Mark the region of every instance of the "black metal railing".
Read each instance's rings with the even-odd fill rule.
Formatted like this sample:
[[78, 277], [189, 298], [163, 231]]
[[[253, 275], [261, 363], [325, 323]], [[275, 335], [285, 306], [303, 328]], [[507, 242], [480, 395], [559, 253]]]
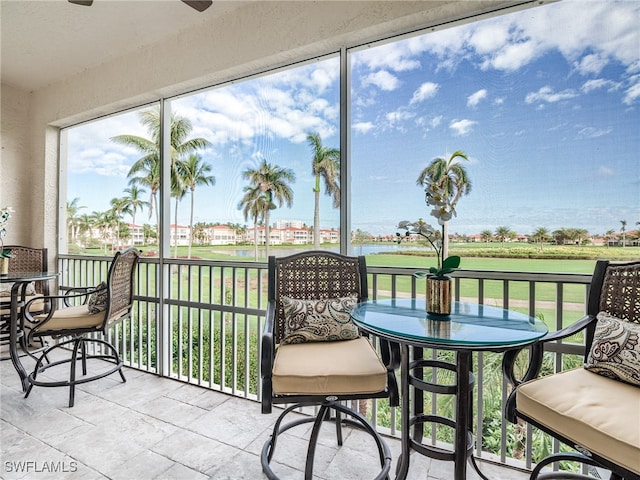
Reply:
[[[138, 267], [134, 308], [131, 317], [110, 332], [111, 341], [115, 343], [128, 366], [253, 400], [260, 399], [260, 339], [266, 307], [267, 270], [264, 262], [229, 262], [201, 260], [142, 258]], [[582, 274], [538, 273], [460, 270], [454, 273], [455, 298], [517, 310], [543, 319], [554, 331], [584, 315], [591, 276]], [[510, 388], [501, 376], [500, 354], [481, 352], [474, 355], [474, 373], [476, 377], [475, 406], [475, 433], [482, 442], [477, 442], [475, 454], [505, 464], [528, 468], [534, 464], [535, 442], [550, 442], [549, 438], [541, 439], [529, 426], [513, 426], [502, 418], [502, 409]], [[369, 266], [369, 298], [424, 297], [424, 284], [412, 275], [418, 269]], [[59, 285], [63, 287], [95, 285], [105, 277], [111, 257], [58, 255]], [[366, 413], [377, 428], [390, 435], [399, 435], [399, 412], [381, 400], [372, 402]], [[554, 345], [550, 349], [550, 368], [558, 372], [582, 354], [581, 337]], [[430, 400], [432, 411], [441, 413], [448, 408], [448, 400], [434, 395]], [[431, 442], [448, 442], [448, 434], [433, 426], [425, 435], [431, 435]], [[446, 355], [446, 352], [428, 351], [424, 355]]]

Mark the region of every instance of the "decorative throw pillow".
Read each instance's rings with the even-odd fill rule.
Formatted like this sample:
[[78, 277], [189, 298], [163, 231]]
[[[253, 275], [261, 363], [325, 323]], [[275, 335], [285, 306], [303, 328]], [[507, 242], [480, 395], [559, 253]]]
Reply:
[[[0, 296], [11, 296], [11, 290], [14, 284], [12, 283], [0, 283]], [[25, 295], [32, 296], [36, 294], [35, 288], [35, 284], [32, 282], [28, 283], [26, 288]]]
[[610, 315], [604, 311], [597, 314], [597, 322], [593, 342], [587, 360], [584, 367], [591, 371], [607, 377], [635, 385], [640, 386], [640, 324], [625, 321]]
[[107, 287], [106, 282], [101, 282], [96, 286], [94, 291], [90, 295], [87, 303], [88, 309], [90, 314], [96, 314], [105, 310], [107, 305]]
[[284, 310], [285, 323], [282, 344], [289, 344], [311, 342], [336, 341], [347, 340], [358, 338], [359, 333], [349, 314], [357, 302], [356, 296], [319, 300], [309, 300], [295, 299], [283, 296], [280, 300]]

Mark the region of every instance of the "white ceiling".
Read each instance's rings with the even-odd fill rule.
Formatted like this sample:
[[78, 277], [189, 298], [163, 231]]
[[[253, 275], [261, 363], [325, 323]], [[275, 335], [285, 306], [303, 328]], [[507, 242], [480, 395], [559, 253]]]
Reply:
[[201, 13], [178, 0], [95, 0], [91, 7], [72, 4], [65, 0], [0, 0], [1, 42], [1, 82], [26, 90], [33, 91], [137, 49], [142, 46], [151, 44], [241, 7], [250, 2], [237, 0], [214, 0], [213, 5]]

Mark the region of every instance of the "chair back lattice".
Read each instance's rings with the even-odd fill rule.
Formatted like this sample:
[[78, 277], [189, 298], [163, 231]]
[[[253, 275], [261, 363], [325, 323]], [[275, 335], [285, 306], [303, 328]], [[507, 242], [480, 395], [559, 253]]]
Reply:
[[284, 311], [279, 299], [284, 296], [292, 298], [308, 300], [337, 298], [355, 295], [359, 301], [366, 300], [367, 294], [366, 264], [364, 257], [351, 257], [324, 251], [311, 251], [280, 258], [269, 257], [269, 292], [268, 299], [276, 301], [276, 319], [274, 327], [274, 343], [280, 343], [284, 330]]
[[[48, 272], [47, 248], [34, 248], [17, 245], [5, 245], [4, 248], [9, 249], [14, 257], [10, 259], [8, 269], [11, 272]], [[35, 284], [35, 289], [38, 294], [49, 295], [49, 281], [37, 281]]]
[[139, 259], [139, 253], [135, 248], [130, 248], [124, 251], [116, 253], [109, 270], [107, 282], [108, 288], [108, 303], [104, 328], [130, 314], [133, 302], [134, 288], [134, 280], [136, 269]]
[[600, 296], [599, 310], [608, 312], [611, 315], [627, 321], [640, 323], [640, 262], [634, 262], [622, 264], [609, 264], [606, 269]]

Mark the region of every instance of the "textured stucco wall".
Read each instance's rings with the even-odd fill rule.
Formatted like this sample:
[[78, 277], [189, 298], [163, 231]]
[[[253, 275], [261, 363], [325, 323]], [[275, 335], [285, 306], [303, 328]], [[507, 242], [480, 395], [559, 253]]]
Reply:
[[29, 160], [30, 156], [29, 114], [30, 94], [9, 86], [2, 85], [0, 96], [1, 112], [0, 189], [0, 208], [10, 206], [16, 211], [7, 226], [7, 235], [4, 239], [4, 244], [28, 243], [28, 237], [30, 230], [30, 217], [32, 213], [32, 202], [34, 198], [31, 192], [30, 177], [38, 174]]
[[[344, 46], [352, 46], [379, 39], [389, 35], [485, 12], [497, 7], [515, 3], [494, 0], [452, 1], [378, 1], [256, 2], [221, 18], [109, 62], [32, 93], [2, 86], [2, 143], [3, 147], [2, 200], [21, 205], [30, 220], [11, 235], [15, 242], [48, 247], [53, 252], [57, 250], [56, 227], [60, 208], [57, 201], [58, 185], [58, 149], [57, 128], [69, 125], [149, 101], [262, 71], [267, 68], [337, 51]], [[12, 181], [4, 176], [5, 162], [12, 175]], [[5, 153], [5, 127], [7, 132], [7, 148]]]

